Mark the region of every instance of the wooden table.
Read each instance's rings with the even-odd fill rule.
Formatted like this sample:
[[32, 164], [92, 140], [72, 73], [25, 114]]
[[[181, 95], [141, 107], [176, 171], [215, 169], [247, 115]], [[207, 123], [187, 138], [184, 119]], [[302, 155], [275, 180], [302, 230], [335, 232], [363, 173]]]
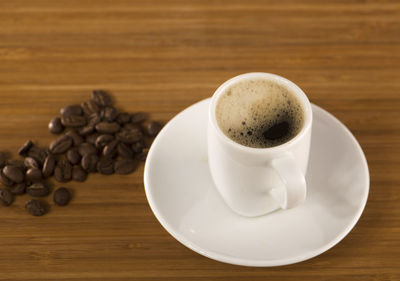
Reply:
[[0, 2], [0, 149], [14, 152], [29, 138], [46, 147], [53, 138], [47, 129], [48, 120], [59, 113], [60, 107], [88, 99], [93, 88], [110, 89], [115, 95], [120, 109], [133, 112], [138, 110], [150, 112], [153, 119], [165, 122], [192, 103], [210, 96], [223, 81], [240, 73], [259, 71], [277, 73], [293, 81], [305, 90], [311, 101], [333, 113], [353, 132], [363, 148], [369, 163], [371, 178], [370, 196], [365, 210], [359, 222], [346, 238], [332, 249], [313, 259], [293, 265], [271, 268], [257, 268], [234, 266], [210, 260], [184, 247], [164, 230], [153, 215], [147, 203], [143, 187], [143, 167], [130, 176], [111, 176], [91, 175], [85, 184], [73, 182], [65, 184], [75, 192], [72, 204], [63, 208], [52, 205], [51, 212], [42, 217], [32, 217], [23, 209], [28, 195], [18, 197], [11, 207], [0, 207], [0, 280], [230, 280], [388, 280], [400, 280], [400, 9], [400, 3], [395, 1], [374, 1], [342, 0], [330, 2], [312, 0], [300, 1], [197, 1], [59, 0], [15, 0]]

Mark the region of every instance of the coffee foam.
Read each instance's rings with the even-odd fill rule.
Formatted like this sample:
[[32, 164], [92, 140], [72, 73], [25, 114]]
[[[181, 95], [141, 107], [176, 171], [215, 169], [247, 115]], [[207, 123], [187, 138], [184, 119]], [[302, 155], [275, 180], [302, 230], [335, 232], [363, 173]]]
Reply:
[[[246, 146], [259, 148], [276, 146], [289, 140], [295, 136], [301, 129], [303, 125], [304, 111], [300, 102], [293, 92], [288, 87], [281, 83], [262, 78], [240, 81], [230, 86], [222, 93], [217, 102], [216, 111], [216, 117], [218, 125], [227, 136], [236, 142]], [[271, 127], [282, 122], [287, 122], [289, 125], [288, 134], [281, 138], [277, 139], [266, 139], [263, 134]]]

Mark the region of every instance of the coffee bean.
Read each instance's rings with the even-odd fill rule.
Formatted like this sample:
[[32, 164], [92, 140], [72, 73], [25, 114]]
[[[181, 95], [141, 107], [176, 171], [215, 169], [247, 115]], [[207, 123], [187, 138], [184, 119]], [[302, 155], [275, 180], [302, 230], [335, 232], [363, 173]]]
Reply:
[[11, 187], [10, 188], [10, 192], [14, 195], [20, 195], [25, 193], [26, 191], [26, 184], [25, 182], [21, 182], [23, 183], [16, 184]]
[[31, 157], [26, 157], [24, 160], [24, 164], [28, 169], [31, 168], [40, 168], [40, 164], [39, 163], [35, 158]]
[[95, 126], [102, 120], [100, 114], [96, 113], [92, 113], [88, 118], [88, 124], [84, 127], [80, 129], [79, 134], [83, 136], [86, 136], [94, 132], [95, 130]]
[[66, 118], [72, 115], [82, 115], [83, 113], [83, 111], [80, 105], [68, 105], [60, 110], [60, 111], [62, 118]]
[[100, 113], [95, 113], [91, 114], [88, 118], [88, 124], [90, 124], [94, 126], [100, 122], [102, 121], [102, 117]]
[[97, 104], [104, 107], [107, 106], [111, 106], [112, 104], [112, 100], [108, 93], [106, 91], [102, 90], [93, 90], [92, 93], [92, 100]]
[[5, 206], [7, 206], [11, 205], [14, 199], [14, 197], [12, 193], [8, 190], [3, 188], [0, 188], [0, 199], [1, 203]]
[[0, 152], [0, 168], [3, 168], [6, 164], [7, 157], [7, 153], [3, 152]]
[[145, 146], [144, 141], [142, 140], [137, 142], [133, 144], [132, 144], [131, 148], [133, 152], [137, 154], [141, 153], [143, 149]]
[[66, 127], [81, 127], [86, 125], [87, 121], [85, 117], [84, 116], [76, 115], [71, 115], [67, 117], [62, 117], [61, 120], [62, 124]]
[[97, 150], [96, 147], [92, 144], [85, 142], [79, 146], [79, 154], [82, 156], [84, 156], [88, 154], [97, 154]]
[[37, 161], [40, 166], [42, 166], [45, 160], [49, 153], [49, 151], [33, 145], [27, 154], [27, 156], [33, 158]]
[[3, 168], [3, 172], [6, 177], [15, 183], [21, 183], [24, 179], [24, 175], [22, 171], [19, 167], [11, 165], [7, 165]]
[[100, 134], [96, 132], [96, 133], [91, 134], [85, 137], [87, 138], [85, 139], [87, 143], [89, 143], [95, 145], [96, 140], [97, 138]]
[[29, 201], [28, 201], [25, 206], [27, 210], [31, 215], [36, 216], [40, 216], [44, 215], [47, 211], [48, 208], [45, 203], [38, 200], [33, 199]]
[[56, 166], [54, 172], [55, 179], [59, 182], [66, 182], [71, 180], [72, 176], [72, 167], [69, 161], [65, 159], [58, 161]]
[[61, 118], [57, 117], [55, 117], [50, 121], [48, 126], [49, 130], [52, 134], [59, 134], [64, 130], [64, 126], [62, 125]]
[[123, 143], [119, 143], [117, 147], [118, 155], [122, 157], [123, 158], [133, 158], [134, 154], [132, 150], [127, 144]]
[[0, 173], [0, 180], [5, 186], [10, 187], [14, 186], [15, 183], [4, 175], [3, 170], [1, 170]]
[[102, 110], [103, 119], [108, 122], [113, 122], [116, 118], [118, 114], [118, 111], [113, 107], [107, 107]]
[[22, 156], [25, 156], [31, 148], [33, 146], [33, 142], [31, 140], [27, 140], [29, 141], [26, 141], [22, 147], [18, 150], [18, 154]]
[[144, 122], [147, 118], [147, 114], [142, 112], [138, 112], [136, 113], [131, 115], [131, 123], [139, 124], [140, 123]]
[[60, 187], [55, 191], [53, 196], [53, 200], [56, 204], [60, 206], [64, 206], [68, 204], [70, 200], [71, 196], [71, 195], [67, 188], [63, 187]]
[[143, 137], [143, 135], [139, 128], [135, 128], [129, 129], [123, 128], [118, 134], [117, 132], [116, 138], [121, 141], [125, 143], [131, 144], [136, 142], [142, 139]]
[[98, 149], [103, 149], [103, 147], [113, 140], [114, 140], [114, 136], [109, 134], [104, 134], [99, 136], [98, 136], [96, 140], [95, 145]]
[[120, 125], [116, 122], [99, 122], [95, 127], [97, 131], [98, 132], [104, 134], [112, 134], [118, 132], [120, 129]]
[[54, 171], [56, 164], [56, 158], [51, 154], [49, 154], [46, 158], [43, 165], [42, 172], [43, 177], [47, 178], [48, 177], [52, 175]]
[[97, 171], [97, 167], [98, 157], [96, 154], [87, 154], [83, 156], [81, 161], [81, 165], [84, 170], [90, 173], [91, 172], [95, 172]]
[[94, 132], [95, 130], [95, 129], [94, 125], [90, 125], [90, 124], [85, 126], [80, 129], [79, 130], [79, 134], [82, 136], [86, 136]]
[[124, 159], [120, 160], [115, 161], [114, 165], [114, 169], [115, 173], [120, 174], [128, 174], [132, 172], [137, 168], [138, 164], [138, 162], [134, 160]]
[[153, 121], [146, 124], [145, 123], [144, 130], [146, 134], [147, 135], [151, 137], [155, 137], [159, 132], [161, 130], [162, 126], [161, 124], [155, 121]]
[[131, 115], [129, 113], [125, 112], [121, 113], [120, 112], [117, 116], [116, 121], [117, 122], [121, 125], [128, 123], [131, 121]]
[[114, 168], [113, 166], [114, 162], [111, 158], [105, 157], [103, 157], [98, 161], [97, 166], [97, 171], [102, 174], [107, 175], [114, 173]]
[[17, 159], [9, 159], [6, 161], [6, 165], [9, 165], [14, 166], [18, 168], [24, 173], [25, 173], [26, 169], [24, 162], [24, 161]]
[[79, 153], [78, 148], [72, 148], [67, 151], [66, 157], [72, 165], [74, 165], [80, 163], [81, 159], [81, 155]]
[[141, 128], [139, 124], [129, 123], [127, 123], [123, 125], [123, 129], [132, 130], [137, 130], [141, 131]]
[[87, 176], [87, 172], [79, 165], [74, 165], [72, 169], [72, 179], [75, 181], [82, 182], [86, 180]]
[[25, 179], [33, 182], [41, 180], [43, 176], [42, 175], [42, 171], [38, 168], [31, 168], [27, 170], [25, 174]]
[[26, 188], [26, 191], [30, 196], [35, 197], [42, 197], [46, 196], [50, 193], [50, 189], [47, 184], [46, 184], [38, 182], [32, 184]]
[[109, 143], [103, 148], [103, 156], [111, 158], [115, 156], [117, 152], [117, 146], [119, 142], [118, 140], [114, 140]]
[[141, 161], [145, 161], [146, 160], [149, 149], [150, 148], [144, 148], [141, 153], [137, 156], [137, 159]]
[[100, 112], [100, 108], [99, 107], [93, 100], [88, 100], [90, 101], [83, 102], [81, 105], [82, 108], [84, 112], [87, 116], [89, 116], [94, 113], [98, 113]]
[[63, 135], [51, 143], [49, 148], [50, 148], [51, 153], [56, 154], [60, 154], [66, 152], [72, 145], [72, 139], [70, 136], [64, 135]]
[[64, 134], [72, 138], [73, 144], [74, 146], [78, 146], [83, 142], [83, 138], [74, 130], [69, 130], [71, 131], [66, 132], [66, 134]]

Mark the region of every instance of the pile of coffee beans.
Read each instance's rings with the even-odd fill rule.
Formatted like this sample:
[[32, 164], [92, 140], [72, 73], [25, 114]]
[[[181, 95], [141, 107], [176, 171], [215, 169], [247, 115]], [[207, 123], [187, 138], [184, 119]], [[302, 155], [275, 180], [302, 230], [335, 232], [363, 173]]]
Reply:
[[[17, 153], [25, 159], [8, 159], [7, 153], [0, 152], [0, 180], [6, 188], [0, 188], [0, 202], [5, 206], [11, 205], [14, 200], [14, 196], [26, 193], [32, 197], [38, 198], [47, 196], [52, 192], [47, 179], [54, 175], [55, 180], [61, 183], [72, 181], [84, 182], [90, 173], [99, 173], [105, 175], [110, 175], [114, 173], [123, 175], [131, 173], [138, 167], [140, 161], [145, 161], [150, 144], [162, 127], [160, 123], [147, 120], [147, 114], [140, 112], [136, 113], [120, 112], [114, 107], [112, 97], [104, 90], [93, 90], [91, 99], [78, 105], [68, 105], [60, 110], [61, 116], [53, 118], [48, 125], [50, 133], [60, 135], [46, 148], [41, 148], [30, 140], [26, 141]], [[49, 207], [43, 200], [32, 199], [25, 204], [26, 209], [31, 215], [40, 216], [48, 212]], [[60, 187], [53, 192], [53, 202], [60, 206], [67, 205], [72, 197], [68, 188]]]

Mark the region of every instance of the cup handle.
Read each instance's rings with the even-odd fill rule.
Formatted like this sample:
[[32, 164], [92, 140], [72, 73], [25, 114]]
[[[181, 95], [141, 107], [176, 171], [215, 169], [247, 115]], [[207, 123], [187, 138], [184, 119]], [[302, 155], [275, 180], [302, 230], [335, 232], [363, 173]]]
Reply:
[[284, 187], [278, 187], [271, 190], [270, 192], [273, 198], [275, 199], [282, 209], [289, 209], [295, 207], [304, 202], [306, 195], [306, 183], [305, 178], [302, 172], [296, 163], [292, 155], [288, 154], [286, 156], [272, 160], [271, 165], [276, 170], [279, 175]]

